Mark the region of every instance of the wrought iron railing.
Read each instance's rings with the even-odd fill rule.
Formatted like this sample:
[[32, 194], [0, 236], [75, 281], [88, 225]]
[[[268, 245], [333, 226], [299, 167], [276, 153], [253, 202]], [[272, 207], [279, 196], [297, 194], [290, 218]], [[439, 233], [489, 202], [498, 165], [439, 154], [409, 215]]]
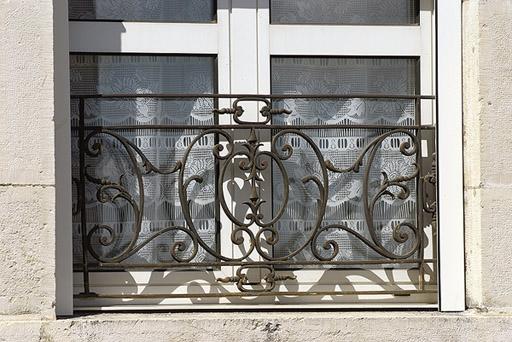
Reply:
[[[435, 264], [435, 255], [426, 259], [424, 251], [428, 242], [423, 228], [435, 223], [436, 200], [435, 125], [421, 125], [421, 102], [434, 100], [433, 96], [409, 96], [356, 94], [342, 95], [253, 95], [127, 94], [73, 96], [74, 179], [75, 270], [83, 273], [84, 287], [82, 295], [93, 296], [89, 281], [91, 271], [142, 269], [199, 270], [233, 266], [238, 268], [233, 275], [216, 279], [220, 283], [235, 283], [239, 292], [221, 292], [204, 296], [290, 295], [343, 294], [349, 292], [303, 293], [283, 290], [278, 284], [294, 281], [298, 269], [333, 269], [375, 267], [418, 268], [418, 287], [412, 291], [388, 291], [396, 294], [426, 292], [424, 276], [426, 264]], [[250, 282], [246, 273], [255, 268], [263, 275], [258, 283]], [[129, 119], [132, 111], [137, 118], [143, 116], [144, 109], [160, 114], [137, 120]], [[103, 112], [113, 113], [111, 120], [104, 120]], [[233, 105], [218, 108], [221, 101]], [[169, 111], [179, 107], [176, 115]]]

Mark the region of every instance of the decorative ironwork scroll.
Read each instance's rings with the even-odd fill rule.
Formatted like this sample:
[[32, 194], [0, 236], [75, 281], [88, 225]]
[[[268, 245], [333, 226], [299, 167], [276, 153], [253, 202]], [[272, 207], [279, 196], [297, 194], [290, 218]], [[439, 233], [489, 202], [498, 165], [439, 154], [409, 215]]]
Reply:
[[[321, 125], [275, 124], [273, 118], [291, 115], [291, 110], [273, 107], [282, 97], [243, 96], [235, 99], [231, 108], [212, 109], [214, 117], [229, 115], [234, 124], [188, 125], [89, 126], [85, 124], [85, 102], [92, 98], [97, 102], [100, 97], [76, 97], [79, 103], [80, 122], [75, 135], [79, 152], [79, 179], [73, 178], [77, 196], [74, 215], [80, 218], [82, 258], [81, 266], [86, 278], [90, 267], [105, 268], [111, 267], [168, 269], [207, 268], [229, 266], [238, 267], [235, 275], [216, 279], [220, 283], [234, 283], [240, 292], [252, 294], [278, 292], [276, 284], [296, 279], [287, 270], [298, 267], [331, 268], [371, 265], [421, 265], [427, 261], [423, 258], [425, 217], [435, 214], [435, 159], [430, 158], [434, 168], [427, 167], [427, 160], [421, 156], [422, 131], [432, 132], [435, 126], [408, 125], [361, 125], [353, 124]], [[353, 150], [357, 152], [350, 163], [340, 163], [335, 153], [329, 154], [323, 148], [326, 142], [307, 133], [313, 131], [317, 133], [327, 129], [344, 131], [355, 130], [372, 131], [365, 139], [359, 139]], [[171, 192], [174, 196], [167, 205], [179, 209], [179, 215], [168, 219], [165, 226], [147, 230], [147, 211], [152, 210], [147, 201], [147, 187], [161, 186], [160, 193]], [[176, 152], [161, 165], [151, 158], [152, 145], [142, 148], [136, 134], [128, 132], [144, 130], [180, 132], [177, 138], [164, 136], [170, 150], [181, 140], [186, 141], [181, 152]], [[346, 217], [336, 217], [326, 212], [350, 177], [357, 177], [356, 205], [362, 216], [357, 225], [349, 224]], [[294, 216], [291, 204], [306, 195], [309, 207], [306, 213], [297, 211], [295, 220], [303, 223], [299, 239], [282, 247], [283, 231], [279, 226], [284, 217]], [[211, 209], [211, 201], [197, 200], [204, 191], [215, 194], [215, 210], [210, 214], [220, 227], [214, 232], [202, 229], [203, 221], [196, 218], [206, 204]], [[372, 258], [351, 258], [339, 236], [356, 246], [364, 246]], [[228, 230], [229, 244], [240, 250], [238, 255], [220, 247], [221, 232]], [[149, 248], [158, 252], [157, 261], [139, 258], [139, 252]], [[257, 116], [247, 114], [244, 105], [249, 102], [259, 103], [261, 108]], [[105, 174], [104, 163], [115, 163], [123, 166], [120, 173]], [[116, 226], [109, 224], [113, 219], [99, 208], [113, 206], [120, 213], [114, 218]], [[257, 282], [249, 280], [248, 272], [257, 269], [261, 275]], [[171, 177], [173, 181], [147, 182], [156, 177]], [[385, 149], [392, 151], [393, 167], [386, 160]], [[297, 170], [295, 162], [308, 155], [307, 162]], [[400, 211], [406, 211], [411, 219], [395, 219]], [[358, 99], [381, 98], [376, 95], [358, 95]], [[111, 96], [108, 101], [131, 98], [127, 96]], [[202, 152], [200, 159], [192, 156], [199, 148]], [[169, 99], [188, 97], [193, 95], [172, 95]], [[269, 196], [265, 189], [269, 184], [273, 194]], [[110, 159], [106, 155], [114, 150], [116, 155]], [[406, 97], [418, 102], [422, 97]], [[200, 162], [205, 165], [202, 169], [194, 166]], [[323, 96], [314, 96], [315, 101], [321, 101]], [[89, 293], [88, 284], [85, 280], [85, 292]], [[136, 95], [157, 98], [159, 95]], [[383, 216], [389, 224], [381, 224]], [[402, 205], [411, 199], [413, 204]], [[331, 102], [335, 96], [326, 96]]]

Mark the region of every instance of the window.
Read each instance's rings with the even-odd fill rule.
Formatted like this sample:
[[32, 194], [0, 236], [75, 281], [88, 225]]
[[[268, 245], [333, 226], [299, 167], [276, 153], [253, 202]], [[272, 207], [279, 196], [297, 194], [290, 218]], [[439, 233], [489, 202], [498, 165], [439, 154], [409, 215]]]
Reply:
[[291, 305], [432, 307], [438, 305], [437, 185], [435, 11], [432, 0], [354, 1], [218, 1], [130, 1], [122, 5], [115, 1], [70, 2], [70, 59], [74, 202], [74, 283], [76, 308], [157, 308], [265, 305]]

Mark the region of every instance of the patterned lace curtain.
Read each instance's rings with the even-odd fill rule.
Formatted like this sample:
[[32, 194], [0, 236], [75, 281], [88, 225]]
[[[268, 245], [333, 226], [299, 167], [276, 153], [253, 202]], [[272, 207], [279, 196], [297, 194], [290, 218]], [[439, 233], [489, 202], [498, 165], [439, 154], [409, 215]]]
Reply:
[[[272, 62], [272, 93], [289, 95], [306, 94], [377, 94], [412, 95], [416, 93], [418, 62], [413, 58], [325, 58], [273, 57]], [[364, 175], [366, 168], [371, 167], [367, 184], [370, 196], [375, 194], [385, 175], [391, 179], [401, 175], [413, 175], [416, 155], [408, 157], [400, 152], [400, 144], [410, 140], [408, 135], [401, 133], [389, 136], [382, 143], [371, 166], [366, 158], [359, 172], [335, 173], [329, 172], [329, 194], [326, 213], [321, 228], [333, 224], [343, 224], [365, 237], [370, 238], [363, 202]], [[303, 125], [307, 124], [324, 125], [415, 125], [415, 101], [353, 98], [340, 100], [290, 99], [276, 102], [275, 106], [292, 110], [291, 116], [275, 116], [272, 123], [282, 125]], [[289, 144], [295, 149], [292, 157], [284, 162], [290, 178], [290, 201], [283, 217], [278, 224], [280, 240], [274, 247], [274, 253], [278, 256], [284, 256], [305, 243], [315, 222], [319, 195], [319, 190], [312, 184], [305, 184], [300, 180], [309, 175], [321, 176], [318, 159], [310, 145], [302, 138], [290, 135], [281, 139], [280, 145]], [[351, 166], [366, 146], [385, 131], [381, 129], [323, 129], [304, 129], [320, 149], [325, 160], [330, 160], [337, 168], [347, 168]], [[405, 201], [385, 195], [375, 205], [374, 222], [377, 235], [386, 249], [400, 255], [411, 249], [411, 242], [399, 244], [392, 238], [393, 228], [401, 222], [416, 223], [416, 192], [414, 180], [407, 183], [411, 193]], [[317, 249], [325, 258], [332, 254], [332, 250], [324, 250], [321, 246], [331, 240], [338, 243], [341, 251], [335, 260], [364, 260], [382, 258], [355, 237], [339, 229], [331, 229], [322, 233]], [[283, 178], [278, 169], [274, 167], [273, 188], [274, 212], [278, 211], [284, 200], [281, 192]], [[306, 249], [297, 259], [314, 260], [310, 249]], [[396, 196], [401, 189], [392, 186], [391, 190]]]
[[419, 5], [417, 0], [309, 0], [271, 0], [271, 22], [274, 24], [363, 24], [367, 25], [384, 24], [402, 25], [407, 24], [414, 24], [418, 23], [418, 15]]
[[[166, 175], [148, 174], [143, 176], [142, 188], [137, 179], [137, 170], [143, 170], [143, 161], [138, 155], [136, 165], [130, 162], [129, 155], [119, 140], [107, 134], [96, 134], [88, 145], [90, 150], [94, 150], [94, 143], [99, 145], [102, 153], [95, 157], [87, 154], [85, 163], [88, 179], [85, 196], [88, 231], [96, 225], [109, 225], [120, 238], [113, 246], [103, 247], [96, 236], [93, 240], [95, 250], [99, 255], [107, 257], [115, 255], [125, 248], [134, 233], [135, 225], [134, 210], [127, 201], [121, 199], [112, 203], [101, 203], [97, 197], [98, 184], [93, 179], [121, 183], [137, 203], [144, 199], [140, 242], [166, 227], [185, 224], [178, 196], [176, 173]], [[214, 57], [119, 55], [71, 55], [71, 94], [135, 94], [176, 93], [210, 94], [215, 92], [215, 67], [216, 61]], [[85, 104], [85, 126], [179, 124], [213, 124], [213, 100], [208, 98], [188, 99], [141, 98], [132, 99], [86, 99]], [[214, 136], [208, 136], [192, 149], [187, 175], [196, 174], [204, 177], [204, 182], [190, 187], [189, 192], [194, 220], [201, 236], [211, 247], [215, 247], [215, 216], [214, 212], [215, 178], [214, 160], [211, 152], [214, 142]], [[198, 130], [162, 130], [141, 128], [116, 131], [121, 136], [136, 145], [152, 164], [164, 170], [172, 168], [182, 157], [191, 141], [197, 134]], [[172, 262], [169, 248], [177, 241], [187, 240], [180, 231], [158, 237], [126, 261], [131, 263]], [[74, 249], [75, 261], [81, 257], [80, 215], [85, 213], [77, 213], [74, 217]], [[74, 129], [73, 144], [73, 176], [75, 180], [79, 179], [79, 157], [78, 132]], [[72, 125], [76, 128], [79, 124], [79, 111], [78, 100], [72, 99]], [[201, 250], [195, 260], [199, 261], [208, 257]], [[188, 246], [181, 256], [191, 253], [192, 246]], [[108, 232], [103, 230], [101, 234], [108, 238]], [[75, 186], [75, 204], [78, 199]]]
[[214, 0], [69, 0], [69, 18], [73, 20], [121, 20], [183, 22], [209, 22], [214, 21], [216, 10]]

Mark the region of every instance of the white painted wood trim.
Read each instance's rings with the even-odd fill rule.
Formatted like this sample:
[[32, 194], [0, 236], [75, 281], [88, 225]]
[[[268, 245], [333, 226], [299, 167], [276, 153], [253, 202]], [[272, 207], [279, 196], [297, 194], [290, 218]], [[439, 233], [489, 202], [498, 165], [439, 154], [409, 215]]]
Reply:
[[72, 231], [71, 227], [72, 223], [71, 163], [71, 139], [70, 118], [69, 47], [68, 14], [67, 1], [60, 1], [54, 7], [54, 76], [54, 107], [55, 129], [55, 250], [55, 302], [56, 316], [68, 316], [73, 314], [73, 276]]
[[463, 152], [462, 119], [462, 37], [461, 0], [443, 0], [437, 2], [438, 35], [437, 39], [438, 63], [438, 156], [438, 172], [439, 204], [438, 208], [439, 228], [439, 247], [440, 311], [463, 311], [465, 307], [464, 243], [463, 194]]
[[[217, 71], [217, 77], [218, 83], [217, 85], [218, 93], [225, 94], [231, 93], [231, 36], [230, 29], [231, 25], [230, 0], [217, 0], [218, 44], [218, 51], [217, 58], [218, 62]], [[230, 229], [221, 229], [220, 234], [220, 250], [223, 251], [227, 250], [232, 251], [233, 246], [230, 243]], [[229, 266], [223, 266], [219, 271], [215, 272], [215, 278], [219, 278], [228, 277], [233, 275], [233, 267]], [[231, 210], [232, 208], [231, 193], [234, 192], [230, 189], [233, 185], [226, 181], [224, 192]], [[231, 99], [218, 99], [218, 108], [227, 108], [231, 107]], [[231, 116], [219, 116], [219, 124], [232, 124], [232, 120]], [[230, 222], [226, 215], [221, 210], [220, 218], [220, 222]], [[226, 142], [223, 143], [224, 148], [228, 148]]]
[[162, 23], [132, 22], [73, 22], [69, 22], [70, 39], [70, 52], [90, 52], [99, 53], [103, 52], [116, 53], [132, 53], [207, 54], [218, 54], [218, 24]]
[[270, 47], [270, 17], [269, 0], [258, 0], [257, 17], [257, 30], [258, 52], [258, 94], [271, 94], [271, 79], [270, 60], [271, 56]]
[[[217, 14], [217, 58], [218, 59], [217, 74], [218, 83], [217, 87], [218, 93], [225, 94], [229, 94], [231, 91], [231, 69], [230, 62], [231, 58], [230, 51], [230, 15], [229, 0], [217, 0], [218, 7]], [[223, 108], [229, 106], [229, 99], [219, 99], [219, 107]]]
[[[440, 245], [441, 309], [445, 311], [459, 311], [464, 309], [464, 288], [462, 204], [462, 120], [461, 97], [453, 94], [461, 94], [460, 61], [460, 4], [455, 0], [446, 0], [438, 6], [443, 15], [440, 20], [439, 50], [443, 52], [439, 61], [439, 104], [440, 116], [439, 142], [441, 147], [439, 172], [440, 184]], [[225, 22], [219, 17], [219, 24], [114, 23], [70, 22], [71, 52], [185, 53], [190, 54], [219, 54], [219, 76], [232, 69], [230, 49], [236, 50], [231, 45], [229, 32], [239, 35], [238, 40], [245, 34], [229, 29], [230, 10], [224, 10]], [[258, 11], [257, 18], [259, 41], [263, 38], [262, 33], [270, 36], [268, 43], [269, 54], [259, 47], [256, 55], [260, 61], [270, 55], [334, 55], [425, 56], [425, 50], [421, 43], [422, 32], [419, 26], [396, 27], [392, 26], [386, 27], [299, 25], [265, 25], [263, 20], [268, 14]], [[264, 68], [258, 66], [256, 82], [240, 83], [247, 75], [230, 75], [219, 77], [219, 93], [230, 93], [232, 81], [233, 77], [237, 88], [251, 83], [250, 88], [265, 89], [265, 78], [271, 76], [264, 73]], [[113, 36], [105, 35], [107, 27], [101, 25], [115, 25], [109, 29], [116, 31], [117, 45], [108, 45]], [[301, 44], [305, 33], [318, 44], [314, 46]], [[333, 44], [333, 34], [343, 37], [343, 47]], [[231, 0], [219, 0], [219, 3], [229, 4]], [[269, 0], [257, 0], [260, 5]], [[246, 41], [245, 44], [253, 46], [254, 42]], [[196, 304], [191, 309], [201, 309]], [[450, 207], [442, 205], [450, 202]], [[241, 4], [240, 0], [232, 0]], [[448, 227], [445, 232], [442, 227]]]
[[[291, 55], [346, 56], [350, 55], [359, 56], [421, 56], [422, 52], [421, 35], [421, 26], [357, 26], [346, 25], [342, 26], [326, 25], [270, 25], [270, 55]], [[333, 40], [340, 43], [333, 44]], [[315, 42], [313, 45], [306, 42]]]
[[[435, 55], [434, 51], [435, 39], [435, 15], [433, 14], [434, 4], [435, 0], [422, 0], [420, 6], [420, 18], [422, 53], [420, 59], [420, 95], [435, 95]], [[421, 124], [428, 125], [434, 124], [435, 120], [435, 102], [431, 100], [421, 100]]]

